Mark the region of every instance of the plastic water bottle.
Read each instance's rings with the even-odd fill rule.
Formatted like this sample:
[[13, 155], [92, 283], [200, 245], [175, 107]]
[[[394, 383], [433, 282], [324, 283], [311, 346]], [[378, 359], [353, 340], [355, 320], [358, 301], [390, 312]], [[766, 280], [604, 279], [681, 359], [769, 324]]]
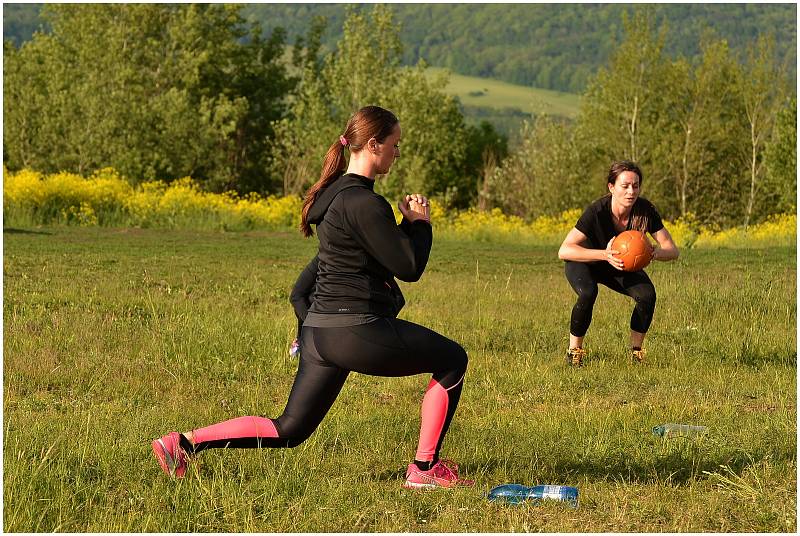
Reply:
[[708, 429], [704, 426], [698, 426], [682, 424], [667, 423], [653, 427], [652, 432], [655, 435], [665, 438], [681, 436], [682, 437], [689, 437], [707, 434]]
[[527, 501], [539, 502], [543, 500], [554, 500], [566, 502], [572, 506], [577, 508], [578, 500], [578, 489], [570, 486], [552, 485], [538, 485], [530, 487], [517, 484], [504, 484], [491, 489], [488, 496], [490, 501], [506, 502], [512, 504], [517, 504]]

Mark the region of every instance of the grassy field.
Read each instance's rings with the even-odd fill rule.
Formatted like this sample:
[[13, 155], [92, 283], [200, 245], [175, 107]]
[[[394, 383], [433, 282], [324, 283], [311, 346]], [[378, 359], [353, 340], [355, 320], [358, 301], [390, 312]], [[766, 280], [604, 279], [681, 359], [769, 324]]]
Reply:
[[[462, 103], [469, 106], [479, 106], [499, 109], [506, 108], [517, 108], [527, 113], [557, 115], [573, 118], [577, 115], [579, 107], [579, 95], [512, 84], [493, 79], [460, 75], [450, 72], [448, 85], [445, 90], [451, 94], [459, 97]], [[432, 76], [441, 73], [445, 69], [432, 67], [428, 69]]]
[[[420, 402], [428, 377], [389, 379], [352, 375], [322, 427], [305, 444], [290, 450], [206, 451], [184, 481], [172, 481], [160, 472], [149, 448], [153, 437], [246, 414], [277, 416], [282, 411], [297, 365], [286, 353], [295, 327], [287, 296], [296, 275], [316, 250], [316, 240], [303, 240], [295, 233], [236, 233], [56, 227], [4, 231], [3, 443], [4, 531], [135, 532], [145, 531], [284, 532], [465, 532], [469, 531], [624, 532], [650, 531], [793, 532], [797, 529], [796, 284], [796, 249], [685, 250], [679, 261], [649, 268], [660, 297], [643, 367], [628, 363], [626, 348], [631, 301], [602, 289], [587, 342], [591, 354], [584, 369], [572, 370], [562, 364], [573, 297], [552, 247], [436, 239], [427, 273], [417, 285], [403, 285], [408, 304], [401, 317], [427, 325], [464, 344], [471, 360], [460, 405], [442, 451], [478, 483], [471, 489], [411, 493], [401, 489], [402, 475], [416, 448]], [[578, 509], [559, 504], [508, 506], [489, 503], [484, 496], [492, 486], [506, 482], [564, 484], [580, 488]], [[694, 440], [656, 438], [650, 428], [665, 421], [708, 425], [709, 436]]]

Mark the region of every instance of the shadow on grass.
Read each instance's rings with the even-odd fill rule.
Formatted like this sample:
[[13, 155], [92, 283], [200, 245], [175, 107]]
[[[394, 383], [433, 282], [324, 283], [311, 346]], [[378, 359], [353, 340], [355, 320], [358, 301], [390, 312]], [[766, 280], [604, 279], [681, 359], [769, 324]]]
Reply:
[[404, 466], [403, 468], [391, 469], [386, 470], [376, 474], [375, 477], [376, 480], [382, 481], [405, 480], [406, 469]]
[[560, 460], [548, 469], [563, 478], [569, 475], [586, 477], [591, 480], [608, 480], [642, 484], [667, 483], [679, 486], [688, 485], [691, 481], [708, 478], [703, 471], [711, 473], [718, 472], [723, 465], [737, 475], [741, 475], [748, 467], [758, 464], [764, 457], [757, 458], [745, 452], [708, 454], [687, 449], [668, 453], [658, 457], [653, 463], [642, 463], [631, 459], [617, 458], [574, 460]]
[[54, 233], [49, 232], [28, 230], [13, 228], [4, 228], [3, 231], [4, 234], [23, 234], [46, 235], [51, 235]]
[[759, 369], [763, 366], [769, 365], [778, 366], [792, 367], [796, 368], [797, 364], [797, 352], [761, 352], [753, 348], [747, 347], [736, 357], [736, 361], [744, 365], [755, 369]]

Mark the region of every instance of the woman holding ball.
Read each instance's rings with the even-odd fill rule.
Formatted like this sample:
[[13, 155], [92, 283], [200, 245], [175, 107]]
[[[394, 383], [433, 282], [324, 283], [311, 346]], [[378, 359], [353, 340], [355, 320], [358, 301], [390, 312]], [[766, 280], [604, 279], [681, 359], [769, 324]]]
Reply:
[[[320, 179], [307, 192], [303, 206], [301, 228], [306, 238], [314, 234], [310, 225], [315, 224], [319, 239], [319, 253], [308, 270], [316, 273], [313, 296], [304, 319], [300, 336], [300, 364], [282, 416], [274, 419], [258, 416], [244, 416], [182, 433], [172, 432], [152, 442], [153, 451], [164, 473], [181, 478], [193, 456], [208, 448], [294, 447], [302, 443], [315, 431], [335, 401], [350, 372], [390, 377], [433, 374], [422, 401], [420, 436], [414, 461], [407, 468], [404, 488], [431, 488], [473, 484], [459, 478], [456, 464], [439, 459], [439, 452], [459, 400], [467, 365], [467, 354], [459, 344], [423, 326], [395, 318], [403, 300], [394, 277], [410, 282], [419, 280], [428, 262], [432, 241], [428, 199], [419, 194], [407, 195], [397, 204], [404, 220], [397, 226], [390, 204], [373, 190], [377, 175], [387, 174], [400, 152], [401, 127], [394, 113], [376, 106], [366, 106], [351, 116], [342, 135], [327, 150]], [[312, 275], [300, 286], [307, 287]]]
[[633, 362], [642, 362], [645, 354], [642, 344], [652, 320], [656, 301], [656, 292], [651, 280], [643, 270], [632, 272], [623, 272], [623, 261], [614, 256], [620, 252], [611, 249], [615, 235], [627, 230], [637, 230], [651, 235], [657, 242], [651, 260], [670, 261], [679, 257], [679, 251], [653, 204], [639, 196], [643, 177], [642, 172], [634, 162], [620, 161], [612, 164], [607, 177], [608, 194], [590, 204], [585, 210], [574, 227], [567, 235], [559, 249], [559, 259], [564, 260], [566, 277], [578, 297], [571, 314], [569, 344], [566, 357], [568, 365], [581, 366], [586, 353], [583, 347], [584, 338], [591, 322], [593, 307], [598, 294], [598, 283], [634, 299], [635, 306], [630, 320], [632, 357]]

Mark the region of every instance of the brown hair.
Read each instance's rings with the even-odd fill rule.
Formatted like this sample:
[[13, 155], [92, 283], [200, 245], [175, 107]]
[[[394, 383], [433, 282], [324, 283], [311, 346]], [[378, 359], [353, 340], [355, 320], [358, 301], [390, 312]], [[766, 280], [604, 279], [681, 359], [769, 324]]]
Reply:
[[319, 192], [337, 180], [346, 170], [345, 147], [349, 148], [351, 152], [357, 152], [363, 149], [367, 142], [374, 137], [380, 144], [389, 136], [399, 121], [392, 112], [377, 106], [366, 106], [357, 111], [349, 118], [343, 134], [330, 146], [324, 157], [322, 171], [319, 180], [309, 188], [304, 198], [300, 228], [305, 237], [313, 236], [313, 231], [308, 221], [308, 212], [315, 201]]
[[[619, 175], [626, 171], [634, 172], [639, 177], [639, 187], [643, 182], [643, 175], [641, 170], [637, 164], [631, 161], [622, 160], [612, 163], [607, 176], [607, 185], [614, 185]], [[632, 208], [630, 219], [630, 228], [636, 230], [647, 233], [649, 222], [643, 203], [639, 203], [637, 197], [637, 201]]]

